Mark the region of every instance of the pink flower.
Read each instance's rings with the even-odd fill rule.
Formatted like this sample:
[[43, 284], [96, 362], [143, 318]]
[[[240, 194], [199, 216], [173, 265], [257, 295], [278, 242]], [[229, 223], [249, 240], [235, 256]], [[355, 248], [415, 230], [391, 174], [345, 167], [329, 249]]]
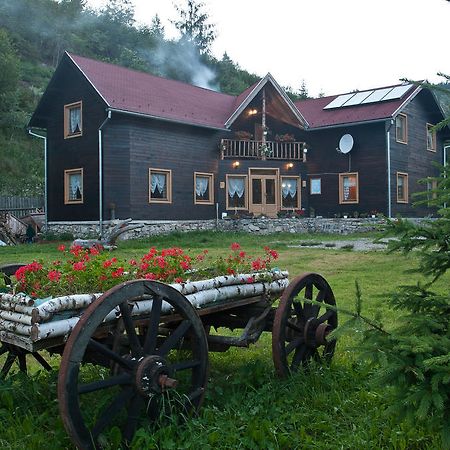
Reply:
[[240, 249], [241, 247], [239, 243], [235, 242], [234, 241], [231, 245], [231, 250], [235, 251]]
[[252, 277], [248, 277], [246, 281], [248, 283], [253, 283], [254, 282], [254, 278]]

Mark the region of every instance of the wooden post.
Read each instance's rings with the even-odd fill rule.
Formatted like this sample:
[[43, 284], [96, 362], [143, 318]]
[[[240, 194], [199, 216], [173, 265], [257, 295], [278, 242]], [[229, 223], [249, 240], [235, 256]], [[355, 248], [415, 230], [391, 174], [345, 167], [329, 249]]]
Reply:
[[[266, 141], [266, 101], [265, 88], [263, 88], [262, 93], [262, 145], [265, 149]], [[261, 157], [264, 161], [266, 158], [265, 152], [262, 152]]]

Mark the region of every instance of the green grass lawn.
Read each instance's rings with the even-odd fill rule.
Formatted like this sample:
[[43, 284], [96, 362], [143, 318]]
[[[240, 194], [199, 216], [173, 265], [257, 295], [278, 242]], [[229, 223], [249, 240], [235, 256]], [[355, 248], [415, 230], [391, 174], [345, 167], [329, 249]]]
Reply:
[[[271, 356], [271, 335], [265, 334], [251, 349], [232, 349], [225, 353], [210, 353], [210, 378], [204, 405], [198, 417], [190, 419], [183, 425], [173, 424], [154, 432], [142, 429], [135, 436], [133, 448], [190, 449], [194, 448], [305, 449], [382, 449], [439, 449], [439, 436], [434, 436], [415, 426], [397, 422], [388, 412], [389, 388], [375, 389], [367, 365], [357, 358], [358, 341], [356, 336], [348, 335], [340, 340], [331, 367], [313, 367], [282, 382], [275, 377]], [[416, 257], [382, 252], [355, 252], [346, 250], [307, 248], [290, 248], [286, 246], [308, 239], [325, 241], [329, 236], [298, 236], [290, 234], [261, 235], [206, 232], [168, 235], [140, 241], [120, 242], [116, 256], [138, 257], [152, 245], [159, 248], [177, 245], [196, 254], [207, 247], [212, 255], [227, 254], [230, 243], [238, 241], [245, 251], [256, 254], [263, 245], [269, 245], [280, 252], [279, 267], [288, 269], [292, 277], [307, 271], [319, 272], [327, 279], [334, 291], [338, 306], [352, 310], [355, 300], [355, 280], [359, 280], [364, 300], [364, 314], [372, 316], [381, 311], [387, 325], [395, 323], [397, 312], [388, 309], [386, 303], [389, 293], [401, 285], [416, 282], [420, 277], [407, 271], [417, 265]], [[56, 393], [56, 385], [59, 356], [50, 359], [55, 371], [46, 374], [35, 369], [28, 378], [19, 373], [0, 383], [0, 447], [7, 449], [49, 449], [72, 448], [59, 417]], [[56, 243], [0, 248], [0, 264], [15, 262], [28, 262], [36, 258], [51, 260], [57, 257]], [[439, 284], [438, 289], [448, 289], [450, 279], [447, 275]], [[347, 319], [341, 315], [341, 323]]]

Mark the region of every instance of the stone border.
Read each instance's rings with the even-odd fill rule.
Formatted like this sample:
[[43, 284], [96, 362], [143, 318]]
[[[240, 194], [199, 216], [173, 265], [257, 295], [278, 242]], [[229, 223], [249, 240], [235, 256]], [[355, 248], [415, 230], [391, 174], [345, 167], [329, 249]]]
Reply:
[[[385, 223], [385, 219], [358, 219], [354, 218], [342, 219], [312, 218], [278, 218], [274, 219], [260, 218], [246, 219], [201, 220], [176, 221], [133, 221], [132, 223], [143, 224], [142, 228], [130, 231], [121, 236], [121, 239], [133, 239], [177, 232], [204, 231], [214, 231], [245, 232], [259, 234], [270, 234], [284, 232], [296, 234], [316, 233], [339, 234], [345, 235], [354, 233], [376, 231], [382, 229]], [[47, 231], [57, 234], [71, 233], [77, 238], [98, 237], [99, 231], [98, 222], [49, 222]], [[109, 221], [104, 223], [104, 233], [117, 224], [117, 221]]]

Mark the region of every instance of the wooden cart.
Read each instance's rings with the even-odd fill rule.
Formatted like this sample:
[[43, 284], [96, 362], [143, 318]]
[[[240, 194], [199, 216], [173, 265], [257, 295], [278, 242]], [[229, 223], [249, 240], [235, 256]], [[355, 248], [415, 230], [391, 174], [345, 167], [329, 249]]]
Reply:
[[[8, 325], [8, 314], [12, 314], [13, 305], [5, 300], [0, 311], [0, 329], [1, 353], [7, 354], [0, 374], [5, 377], [16, 361], [22, 371], [27, 371], [27, 358], [35, 358], [46, 370], [51, 368], [42, 355], [43, 351], [62, 355], [58, 383], [58, 397], [61, 416], [67, 431], [76, 446], [81, 449], [100, 448], [108, 439], [108, 431], [115, 427], [120, 427], [124, 444], [131, 442], [136, 429], [146, 423], [154, 424], [198, 410], [203, 400], [208, 379], [208, 351], [225, 351], [231, 347], [247, 347], [258, 340], [263, 332], [271, 332], [273, 359], [277, 376], [284, 377], [304, 366], [312, 359], [330, 360], [334, 352], [335, 340], [327, 340], [327, 335], [337, 327], [337, 312], [326, 305], [336, 305], [333, 292], [326, 280], [317, 273], [305, 273], [289, 281], [274, 276], [272, 283], [265, 283], [261, 293], [252, 296], [252, 286], [238, 285], [233, 291], [240, 294], [226, 299], [217, 294], [214, 301], [199, 305], [174, 287], [164, 283], [146, 280], [137, 280], [119, 284], [94, 300], [77, 317], [61, 318], [72, 322], [69, 333], [61, 335], [49, 332], [31, 306], [22, 305], [13, 312], [30, 316], [30, 335], [25, 337], [22, 329]], [[7, 281], [20, 265], [9, 265], [0, 267]], [[226, 335], [218, 334], [224, 328], [242, 331]], [[314, 299], [317, 303], [309, 303], [304, 299]]]

